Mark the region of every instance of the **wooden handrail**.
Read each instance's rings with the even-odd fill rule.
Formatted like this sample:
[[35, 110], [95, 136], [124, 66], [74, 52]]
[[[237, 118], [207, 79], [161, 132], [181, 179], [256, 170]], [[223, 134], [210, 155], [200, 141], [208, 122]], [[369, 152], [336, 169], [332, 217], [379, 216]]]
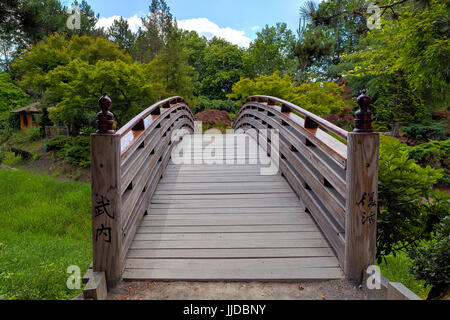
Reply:
[[[108, 110], [112, 105], [111, 99], [104, 94], [99, 103], [102, 110], [98, 115], [98, 131], [91, 136], [92, 220], [93, 252], [93, 272], [104, 270], [108, 286], [114, 286], [121, 277], [123, 270], [125, 256], [141, 220], [149, 209], [149, 202], [164, 171], [170, 160], [172, 150], [179, 141], [172, 141], [172, 133], [177, 132], [181, 129], [187, 128], [186, 133], [194, 133], [194, 117], [189, 107], [183, 98], [179, 97], [168, 98], [153, 105], [142, 112], [117, 132], [114, 131], [114, 115]], [[161, 110], [162, 106], [167, 109]]]
[[[379, 137], [377, 133], [373, 133], [371, 126], [370, 98], [364, 94], [357, 99], [360, 109], [355, 114], [355, 128], [353, 132], [348, 132], [309, 112], [284, 100], [267, 96], [252, 96], [245, 100], [233, 123], [233, 130], [242, 130], [257, 141], [260, 147], [271, 156], [278, 156], [279, 169], [304, 204], [306, 211], [310, 213], [332, 246], [348, 279], [361, 282], [363, 271], [375, 263], [376, 239], [378, 168], [378, 155]], [[318, 126], [348, 141], [346, 145], [322, 130]], [[301, 113], [304, 119], [290, 111]], [[267, 129], [277, 129], [272, 131]]]
[[282, 113], [290, 112], [291, 111], [295, 111], [316, 124], [326, 130], [344, 139], [347, 139], [348, 135], [347, 131], [306, 110], [300, 107], [289, 102], [275, 97], [270, 96], [258, 95], [248, 97], [244, 102], [244, 105], [250, 103], [264, 103], [269, 106], [273, 106], [277, 103], [281, 105], [281, 109]]
[[[148, 108], [135, 117], [119, 130], [116, 133], [122, 137], [134, 128], [140, 125], [148, 116], [153, 115], [158, 115], [161, 113], [157, 111], [162, 107], [166, 107], [170, 108], [173, 105], [179, 103], [184, 103], [188, 105], [183, 97], [175, 96], [158, 102]], [[144, 130], [146, 129], [144, 126]]]

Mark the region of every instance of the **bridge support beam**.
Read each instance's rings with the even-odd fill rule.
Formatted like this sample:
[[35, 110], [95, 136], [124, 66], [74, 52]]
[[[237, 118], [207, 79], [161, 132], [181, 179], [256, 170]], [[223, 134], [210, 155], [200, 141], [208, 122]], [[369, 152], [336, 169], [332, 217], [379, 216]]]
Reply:
[[[370, 121], [363, 121], [357, 122], [355, 132], [348, 134], [347, 146], [346, 207], [345, 244], [345, 252], [344, 271], [348, 279], [360, 283], [363, 278], [363, 273], [370, 266], [375, 264], [376, 250], [376, 236], [378, 193], [378, 169], [379, 147], [379, 134], [371, 132]], [[358, 100], [363, 114], [362, 119], [367, 109], [370, 100], [367, 96], [363, 95]], [[369, 114], [366, 118], [371, 118]]]

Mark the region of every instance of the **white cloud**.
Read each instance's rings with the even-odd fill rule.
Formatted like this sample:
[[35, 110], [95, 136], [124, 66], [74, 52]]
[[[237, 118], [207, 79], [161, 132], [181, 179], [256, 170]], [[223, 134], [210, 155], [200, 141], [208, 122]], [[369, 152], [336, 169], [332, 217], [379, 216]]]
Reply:
[[[251, 41], [252, 40], [245, 35], [245, 31], [236, 30], [228, 27], [222, 28], [213, 22], [210, 21], [206, 18], [196, 18], [176, 21], [181, 29], [192, 31], [196, 31], [199, 35], [204, 36], [209, 40], [215, 36], [226, 40], [242, 47], [248, 47]], [[128, 22], [132, 31], [135, 32], [143, 25], [139, 15], [136, 13], [133, 17], [125, 18]], [[103, 27], [106, 29], [111, 26], [114, 20], [118, 20], [121, 16], [112, 16], [107, 18], [101, 17], [97, 23], [96, 27]], [[256, 31], [260, 26], [256, 26], [251, 29]]]
[[228, 27], [224, 28], [219, 27], [218, 25], [210, 21], [206, 18], [197, 18], [193, 19], [182, 20], [178, 21], [178, 26], [183, 29], [191, 31], [196, 31], [200, 35], [204, 36], [209, 39], [213, 38], [215, 36], [226, 40], [234, 44], [238, 45], [242, 47], [248, 47], [251, 41], [252, 40], [245, 35], [245, 31], [234, 30], [234, 29]]
[[260, 28], [261, 27], [257, 25], [255, 26], [254, 26], [250, 29], [253, 31], [258, 31]]
[[[142, 21], [140, 17], [136, 13], [135, 15], [129, 18], [124, 18], [128, 21], [131, 31], [133, 32], [137, 32], [140, 26], [141, 28], [142, 26]], [[104, 18], [105, 17], [100, 18], [96, 25], [96, 27], [104, 27], [106, 31], [106, 29], [113, 24], [114, 20], [119, 20], [121, 16], [110, 16], [112, 17]]]

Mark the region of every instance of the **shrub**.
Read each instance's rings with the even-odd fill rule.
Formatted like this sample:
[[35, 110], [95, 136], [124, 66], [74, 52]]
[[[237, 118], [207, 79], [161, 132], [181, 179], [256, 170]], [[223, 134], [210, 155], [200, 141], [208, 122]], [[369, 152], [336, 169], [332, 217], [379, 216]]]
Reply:
[[433, 194], [431, 186], [437, 182], [442, 176], [442, 169], [434, 169], [429, 166], [425, 168], [420, 167], [413, 159], [409, 159], [409, 154], [406, 146], [402, 144], [396, 139], [388, 137], [381, 137], [379, 169], [379, 194], [377, 244], [377, 253], [378, 263], [383, 257], [400, 250], [414, 248], [420, 240], [426, 236], [428, 222]]
[[429, 165], [436, 168], [443, 168], [445, 171], [442, 178], [437, 182], [444, 184], [450, 184], [450, 164], [449, 160], [450, 148], [450, 139], [443, 141], [436, 141], [432, 140], [427, 143], [422, 144], [412, 147], [408, 148], [409, 153], [410, 157], [414, 159], [422, 165]]
[[373, 131], [376, 132], [388, 132], [390, 131], [387, 125], [384, 123], [380, 121], [374, 121], [372, 124]]
[[13, 133], [10, 139], [10, 141], [14, 144], [20, 145], [27, 144], [37, 141], [41, 140], [41, 136], [39, 127], [31, 127], [33, 128], [26, 129], [26, 130]]
[[63, 136], [56, 136], [45, 144], [45, 148], [46, 152], [54, 151], [60, 157], [65, 158], [67, 162], [73, 165], [78, 165], [84, 167], [90, 167], [90, 137], [88, 136], [69, 137]]
[[70, 139], [57, 154], [65, 158], [67, 162], [74, 165], [78, 165], [82, 167], [90, 167], [90, 138], [85, 136], [78, 136]]
[[204, 96], [200, 96], [195, 100], [193, 104], [192, 111], [195, 114], [206, 110], [213, 109], [229, 112], [237, 112], [238, 108], [232, 101], [228, 100], [212, 100]]
[[404, 128], [404, 133], [406, 137], [411, 139], [420, 141], [437, 140], [443, 140], [447, 139], [447, 135], [445, 130], [444, 123], [438, 123], [431, 125], [414, 125]]
[[427, 143], [422, 144], [409, 148], [409, 154], [411, 158], [415, 159], [419, 163], [425, 165], [429, 164], [429, 165], [441, 167], [448, 167], [449, 163], [450, 145], [450, 139], [443, 141], [436, 141], [432, 140]]
[[45, 151], [47, 152], [54, 151], [58, 151], [64, 148], [65, 145], [72, 139], [71, 137], [63, 136], [55, 136], [44, 145]]
[[433, 239], [417, 249], [417, 251], [411, 251], [410, 256], [413, 260], [413, 264], [410, 270], [415, 277], [420, 280], [425, 280], [426, 285], [431, 285], [432, 287], [427, 299], [441, 298], [448, 293], [450, 282], [450, 218], [448, 215], [441, 223], [436, 226], [436, 230]]

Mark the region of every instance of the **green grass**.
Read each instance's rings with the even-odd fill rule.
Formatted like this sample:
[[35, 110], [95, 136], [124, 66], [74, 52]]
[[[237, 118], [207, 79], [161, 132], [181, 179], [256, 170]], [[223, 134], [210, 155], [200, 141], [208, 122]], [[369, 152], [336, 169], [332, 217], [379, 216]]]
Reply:
[[90, 193], [90, 185], [86, 183], [70, 182], [62, 182], [46, 175], [38, 175], [25, 171], [10, 171], [0, 169], [0, 299], [70, 299], [79, 294], [82, 290], [69, 290], [66, 285], [68, 277], [67, 268], [72, 265], [78, 265], [81, 269], [81, 277], [92, 260], [91, 248]]
[[391, 255], [386, 257], [386, 262], [384, 261], [379, 265], [382, 275], [388, 279], [392, 282], [400, 282], [421, 298], [426, 299], [431, 288], [430, 287], [424, 288], [425, 281], [420, 281], [415, 279], [413, 275], [410, 275], [409, 268], [412, 263], [407, 254], [403, 252], [399, 252], [395, 257]]

